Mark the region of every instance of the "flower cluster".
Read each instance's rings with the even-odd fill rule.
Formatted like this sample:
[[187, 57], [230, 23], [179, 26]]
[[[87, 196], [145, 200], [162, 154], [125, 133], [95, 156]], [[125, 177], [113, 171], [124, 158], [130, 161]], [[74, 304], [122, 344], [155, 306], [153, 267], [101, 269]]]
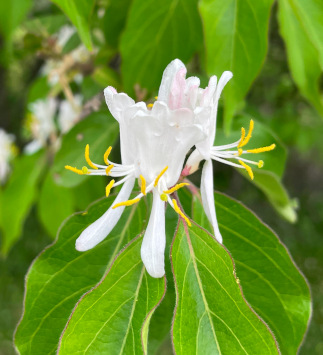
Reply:
[[[241, 137], [237, 142], [223, 146], [213, 147], [215, 137], [217, 109], [219, 99], [223, 89], [232, 76], [231, 72], [224, 72], [218, 83], [215, 75], [210, 78], [208, 86], [204, 89], [200, 88], [200, 80], [196, 77], [186, 78], [186, 68], [180, 60], [176, 59], [169, 64], [164, 72], [156, 101], [152, 104], [137, 103], [124, 93], [118, 93], [113, 87], [107, 87], [104, 92], [107, 105], [114, 118], [118, 121], [120, 129], [121, 158], [122, 163], [118, 164], [109, 160], [110, 146], [104, 155], [104, 165], [94, 163], [90, 158], [88, 144], [85, 149], [85, 158], [89, 166], [81, 169], [70, 166], [65, 168], [81, 175], [107, 175], [113, 178], [106, 187], [106, 195], [108, 196], [112, 187], [123, 185], [113, 204], [99, 219], [85, 229], [76, 241], [76, 250], [85, 251], [92, 248], [107, 237], [118, 221], [125, 207], [136, 203], [150, 191], [153, 195], [153, 205], [141, 249], [141, 257], [149, 274], [154, 277], [161, 277], [165, 274], [164, 263], [165, 237], [165, 204], [169, 204], [190, 227], [190, 221], [180, 208], [176, 200], [171, 194], [188, 183], [178, 183], [181, 175], [187, 176], [197, 170], [200, 162], [205, 159], [202, 174], [201, 189], [203, 206], [208, 217], [213, 226], [216, 238], [222, 243], [222, 238], [218, 228], [215, 212], [213, 192], [213, 173], [211, 159], [245, 169], [253, 179], [253, 175], [250, 164], [257, 164], [259, 168], [264, 164], [242, 158], [241, 155], [272, 150], [274, 145], [253, 150], [243, 150], [251, 137], [254, 122], [251, 121], [248, 134], [243, 128]], [[136, 197], [128, 200], [138, 178], [141, 191]], [[188, 159], [183, 170], [185, 158], [194, 145], [195, 149]], [[117, 183], [115, 178], [121, 178]], [[231, 161], [237, 160], [238, 164]]]

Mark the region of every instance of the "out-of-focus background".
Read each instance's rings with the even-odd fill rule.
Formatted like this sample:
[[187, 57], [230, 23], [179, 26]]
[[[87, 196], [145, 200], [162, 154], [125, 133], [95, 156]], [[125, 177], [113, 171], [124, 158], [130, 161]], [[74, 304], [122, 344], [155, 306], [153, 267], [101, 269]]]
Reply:
[[[162, 71], [169, 62], [177, 57], [187, 64], [189, 74], [198, 75], [205, 87], [210, 74], [220, 75], [224, 69], [233, 71], [235, 80], [219, 106], [218, 139], [225, 139], [238, 117], [252, 117], [285, 147], [287, 155], [282, 157], [281, 174], [264, 178], [258, 188], [236, 171], [227, 166], [215, 165], [215, 188], [243, 202], [276, 232], [309, 282], [312, 291], [314, 310], [312, 321], [300, 354], [323, 354], [323, 129], [321, 81], [323, 46], [318, 25], [323, 17], [323, 6], [303, 8], [296, 0], [296, 11], [287, 0], [276, 2], [266, 1], [250, 19], [246, 9], [239, 9], [237, 27], [230, 27], [231, 8], [222, 9], [220, 1], [182, 1], [96, 0], [83, 1], [11, 0], [0, 4], [0, 247], [0, 355], [14, 354], [12, 342], [13, 333], [22, 311], [24, 277], [33, 259], [54, 240], [59, 226], [68, 215], [81, 210], [104, 193], [104, 180], [80, 180], [64, 173], [64, 164], [68, 161], [75, 167], [82, 159], [80, 153], [86, 143], [91, 143], [95, 155], [118, 140], [117, 128], [105, 120], [108, 113], [101, 91], [108, 85], [127, 92], [137, 100], [153, 101], [157, 93]], [[302, 16], [305, 12], [313, 21], [302, 23]], [[73, 143], [70, 132], [78, 137], [79, 145]], [[118, 152], [116, 148], [114, 154], [117, 160]], [[247, 28], [242, 25], [248, 20]]]

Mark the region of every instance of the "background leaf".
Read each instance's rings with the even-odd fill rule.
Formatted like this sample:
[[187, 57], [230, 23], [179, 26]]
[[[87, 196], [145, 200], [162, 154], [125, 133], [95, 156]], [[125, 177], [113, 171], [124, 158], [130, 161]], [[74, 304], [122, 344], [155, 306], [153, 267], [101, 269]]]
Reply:
[[264, 61], [267, 51], [268, 26], [271, 8], [273, 0], [253, 1], [247, 1], [231, 0], [227, 1], [217, 0], [202, 0], [199, 5], [202, 18], [205, 37], [206, 55], [206, 66], [208, 74], [220, 76], [224, 70], [228, 70], [232, 71], [234, 75], [224, 92], [224, 105], [225, 109], [224, 116], [225, 131], [228, 133], [230, 129], [233, 116], [239, 108], [252, 83], [258, 74]]
[[193, 348], [195, 354], [237, 354], [241, 353], [260, 354], [278, 354], [279, 352], [273, 335], [265, 324], [252, 310], [243, 297], [242, 291], [236, 278], [233, 260], [225, 248], [199, 226], [194, 224], [189, 229], [180, 221], [174, 240], [171, 252], [171, 258], [173, 265], [175, 284], [177, 288], [177, 304], [174, 316], [173, 327], [173, 335], [174, 347], [177, 354], [185, 354], [192, 353]]
[[90, 28], [91, 18], [95, 1], [96, 0], [50, 0], [61, 8], [64, 13], [68, 16], [77, 29], [81, 39], [85, 45], [89, 49], [87, 50], [92, 50], [92, 45]]
[[290, 69], [294, 80], [301, 92], [313, 105], [317, 109], [321, 116], [323, 116], [323, 106], [322, 95], [320, 91], [320, 79], [323, 69], [323, 2], [314, 0], [299, 1], [293, 0], [279, 0], [279, 7], [278, 18], [280, 25], [280, 32], [285, 42]]
[[147, 323], [150, 319], [149, 315], [164, 296], [166, 281], [165, 277], [157, 279], [149, 276], [141, 260], [140, 251], [142, 236], [133, 241], [120, 253], [103, 279], [94, 289], [82, 297], [71, 315], [67, 327], [62, 335], [58, 354], [69, 354], [77, 352], [94, 352], [98, 354], [138, 354], [142, 353], [141, 329], [144, 324], [145, 336], [147, 332]]
[[121, 68], [125, 87], [128, 92], [133, 90], [134, 84], [138, 83], [144, 88], [151, 90], [157, 90], [164, 70], [171, 60], [178, 58], [185, 62], [189, 60], [195, 52], [199, 50], [203, 42], [202, 34], [201, 23], [197, 9], [197, 0], [148, 0], [144, 1], [138, 0], [134, 0], [129, 13], [127, 24], [121, 39], [120, 47], [122, 59], [122, 64]]
[[81, 253], [75, 250], [75, 241], [83, 229], [103, 214], [113, 201], [114, 196], [110, 196], [92, 205], [86, 213], [73, 215], [61, 228], [57, 241], [43, 252], [33, 263], [26, 278], [26, 288], [23, 318], [18, 326], [15, 338], [15, 343], [20, 353], [38, 355], [55, 353], [60, 336], [75, 304], [82, 295], [98, 283], [109, 267], [120, 249], [143, 230], [146, 220], [146, 211], [145, 204], [141, 203], [125, 210], [119, 222], [107, 238], [96, 247], [86, 252]]
[[6, 255], [19, 236], [21, 234], [24, 222], [28, 214], [35, 199], [37, 191], [37, 184], [41, 174], [45, 166], [45, 161], [44, 152], [41, 151], [33, 155], [27, 156], [22, 156], [16, 159], [14, 164], [13, 171], [8, 184], [2, 194], [0, 210], [0, 226], [2, 233], [1, 253]]
[[70, 165], [74, 167], [82, 168], [86, 163], [84, 156], [84, 152], [86, 144], [90, 144], [90, 153], [91, 159], [95, 162], [103, 164], [103, 157], [104, 153], [109, 146], [113, 146], [118, 137], [118, 123], [111, 115], [107, 109], [103, 111], [91, 114], [85, 119], [72, 128], [73, 129], [63, 136], [61, 148], [55, 157], [52, 173], [56, 183], [66, 187], [73, 187], [83, 182], [90, 176], [84, 175], [80, 176], [65, 169], [65, 165]]
[[[244, 295], [249, 303], [258, 314], [269, 326], [276, 336], [282, 354], [296, 354], [303, 339], [311, 314], [311, 300], [308, 286], [303, 276], [297, 268], [284, 246], [273, 232], [266, 226], [250, 211], [236, 201], [224, 195], [216, 193], [215, 200], [217, 216], [224, 243], [232, 255], [236, 266], [236, 272], [243, 290]], [[197, 223], [211, 231], [211, 228], [204, 212], [199, 195], [194, 195], [192, 209], [192, 217]], [[189, 192], [184, 199], [185, 205], [189, 208]]]

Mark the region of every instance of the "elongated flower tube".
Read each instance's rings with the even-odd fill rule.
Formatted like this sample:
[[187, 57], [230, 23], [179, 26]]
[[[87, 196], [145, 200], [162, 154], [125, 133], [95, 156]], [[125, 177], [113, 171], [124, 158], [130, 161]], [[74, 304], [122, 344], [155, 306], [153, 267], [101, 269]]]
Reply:
[[[111, 113], [119, 123], [122, 165], [114, 163], [109, 160], [110, 147], [103, 158], [106, 165], [101, 165], [91, 162], [88, 145], [85, 151], [85, 158], [90, 168], [86, 167], [80, 169], [69, 166], [65, 167], [78, 174], [101, 175], [108, 175], [114, 178], [121, 177], [120, 181], [116, 182], [112, 181], [106, 186], [107, 195], [113, 186], [124, 184], [116, 199], [107, 212], [91, 225], [84, 230], [76, 242], [76, 250], [83, 251], [92, 248], [106, 237], [116, 224], [126, 206], [130, 206], [136, 203], [149, 192], [153, 192], [153, 206], [141, 248], [141, 257], [149, 274], [154, 277], [162, 277], [165, 273], [164, 263], [165, 237], [165, 206], [167, 201], [189, 226], [190, 221], [181, 210], [175, 199], [171, 199], [171, 194], [187, 184], [183, 183], [177, 184], [181, 173], [186, 155], [191, 148], [206, 137], [205, 130], [198, 122], [191, 107], [179, 107], [173, 102], [169, 104], [170, 98], [176, 96], [177, 89], [176, 72], [172, 70], [174, 62], [165, 69], [160, 89], [161, 98], [148, 106], [143, 102], [136, 103], [124, 93], [117, 93], [113, 87], [107, 87], [104, 92], [107, 104]], [[138, 179], [141, 187], [141, 192], [130, 201], [129, 197], [134, 185], [135, 179]]]
[[207, 130], [207, 137], [202, 141], [196, 144], [196, 148], [189, 157], [181, 175], [186, 176], [195, 172], [198, 168], [201, 161], [206, 160], [202, 169], [201, 184], [201, 194], [203, 206], [206, 214], [213, 227], [215, 237], [221, 244], [223, 240], [218, 225], [215, 208], [213, 184], [213, 173], [212, 160], [219, 162], [238, 168], [246, 170], [252, 180], [254, 176], [251, 164], [261, 169], [265, 163], [261, 160], [257, 162], [242, 157], [242, 155], [248, 154], [259, 153], [270, 151], [275, 148], [275, 144], [268, 146], [255, 149], [244, 149], [251, 138], [254, 125], [254, 121], [250, 120], [250, 126], [248, 132], [243, 127], [241, 130], [241, 136], [239, 140], [230, 144], [218, 146], [213, 146], [216, 133], [216, 122], [218, 102], [223, 89], [232, 76], [231, 72], [224, 72], [217, 85], [217, 78], [214, 76], [210, 78], [209, 85], [204, 91], [200, 97], [200, 105], [206, 105], [210, 107], [211, 113], [209, 117], [200, 117], [200, 119], [205, 120], [204, 124], [201, 122]]

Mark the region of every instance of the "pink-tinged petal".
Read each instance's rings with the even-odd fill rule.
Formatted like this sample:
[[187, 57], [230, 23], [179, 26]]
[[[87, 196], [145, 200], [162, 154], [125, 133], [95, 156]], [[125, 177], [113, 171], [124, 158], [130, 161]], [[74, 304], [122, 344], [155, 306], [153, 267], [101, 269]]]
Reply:
[[84, 230], [76, 241], [75, 248], [79, 251], [86, 251], [93, 248], [108, 236], [119, 220], [124, 210], [124, 206], [113, 209], [112, 207], [117, 203], [122, 202], [128, 200], [134, 186], [135, 178], [133, 178], [126, 181], [120, 191], [118, 195], [109, 209], [97, 220], [89, 226]]
[[165, 230], [165, 202], [161, 200], [157, 189], [154, 189], [153, 194], [153, 204], [151, 213], [146, 231], [144, 237], [141, 248], [141, 257], [144, 264], [148, 272], [152, 277], [157, 278], [164, 276], [165, 270], [164, 259], [166, 239]]
[[195, 149], [190, 155], [186, 162], [185, 166], [181, 174], [182, 176], [186, 176], [192, 174], [198, 170], [200, 162], [203, 160], [203, 157], [197, 149]]
[[169, 101], [168, 99], [169, 107], [173, 110], [180, 108], [184, 106], [185, 90], [186, 86], [186, 82], [185, 78], [186, 74], [186, 69], [185, 67], [178, 70], [173, 81], [169, 95]]
[[213, 173], [212, 160], [207, 160], [204, 164], [202, 171], [201, 182], [201, 194], [203, 207], [206, 214], [209, 220], [213, 227], [214, 234], [219, 243], [223, 241], [221, 233], [220, 233], [216, 216], [215, 205], [214, 200], [213, 177]]
[[178, 71], [184, 68], [186, 70], [184, 65], [179, 59], [175, 59], [168, 65], [164, 71], [161, 83], [158, 94], [158, 101], [162, 101], [166, 103], [168, 103], [170, 92], [172, 87], [173, 81]]

